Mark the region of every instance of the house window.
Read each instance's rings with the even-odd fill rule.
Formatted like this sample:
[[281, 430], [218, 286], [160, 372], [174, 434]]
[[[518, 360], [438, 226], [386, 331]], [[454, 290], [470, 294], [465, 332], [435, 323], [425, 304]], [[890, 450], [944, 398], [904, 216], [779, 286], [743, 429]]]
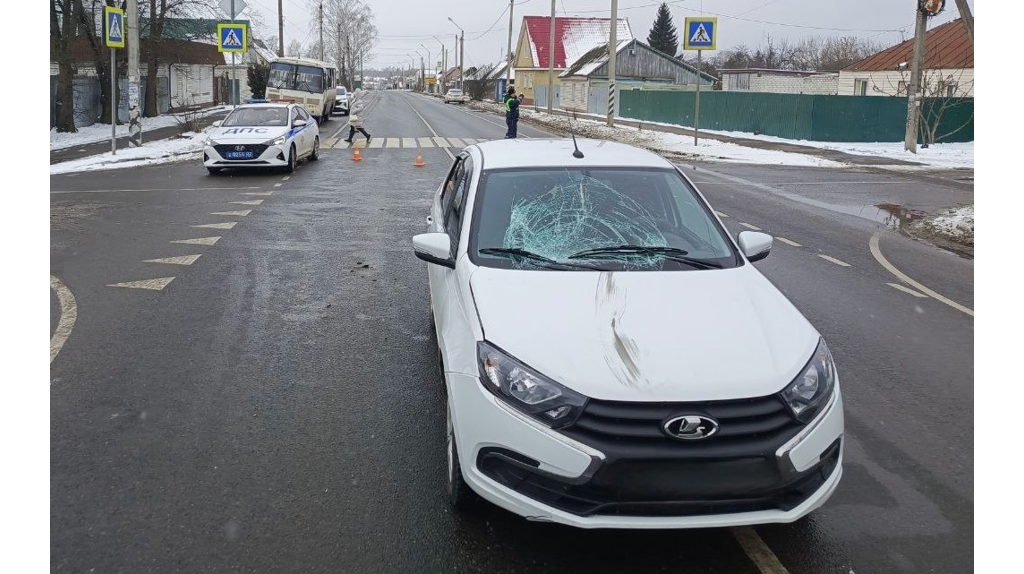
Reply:
[[868, 79], [855, 79], [854, 90], [854, 95], [858, 95], [865, 96], [867, 93]]
[[734, 89], [739, 90], [750, 90], [750, 73], [745, 73], [743, 74], [734, 74], [735, 81], [735, 85]]

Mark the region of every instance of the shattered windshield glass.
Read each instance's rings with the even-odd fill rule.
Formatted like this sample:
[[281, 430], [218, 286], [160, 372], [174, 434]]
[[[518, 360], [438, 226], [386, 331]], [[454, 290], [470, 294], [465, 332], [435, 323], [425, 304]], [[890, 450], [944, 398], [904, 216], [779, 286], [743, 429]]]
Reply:
[[702, 202], [674, 170], [617, 168], [597, 169], [543, 168], [536, 169], [493, 170], [482, 174], [477, 196], [470, 248], [474, 263], [485, 266], [513, 268], [581, 269], [577, 267], [538, 265], [542, 261], [579, 264], [595, 269], [645, 270], [660, 269], [705, 269], [735, 266], [737, 262], [734, 251]]

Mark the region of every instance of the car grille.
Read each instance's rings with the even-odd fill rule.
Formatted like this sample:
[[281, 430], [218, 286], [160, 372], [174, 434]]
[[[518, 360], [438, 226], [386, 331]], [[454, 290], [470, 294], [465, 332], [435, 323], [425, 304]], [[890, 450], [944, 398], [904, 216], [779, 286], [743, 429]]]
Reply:
[[258, 158], [269, 146], [265, 144], [250, 144], [246, 145], [226, 144], [215, 145], [214, 148], [223, 158], [226, 152], [241, 151], [251, 151], [253, 154], [253, 159]]
[[[776, 394], [763, 397], [733, 400], [674, 403], [643, 403], [589, 400], [584, 411], [573, 425], [560, 432], [604, 452], [630, 451], [630, 458], [645, 458], [656, 459], [685, 457], [720, 458], [763, 456], [773, 452], [803, 427], [791, 414], [789, 409]], [[686, 441], [668, 437], [662, 428], [665, 421], [679, 415], [701, 415], [713, 418], [720, 424], [717, 434], [705, 439]]]

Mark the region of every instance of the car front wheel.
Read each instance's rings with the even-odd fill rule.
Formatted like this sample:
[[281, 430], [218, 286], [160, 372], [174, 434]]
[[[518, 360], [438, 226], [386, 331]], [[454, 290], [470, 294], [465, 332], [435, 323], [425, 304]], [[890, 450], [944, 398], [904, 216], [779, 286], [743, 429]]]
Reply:
[[294, 144], [289, 148], [289, 153], [288, 162], [285, 170], [287, 173], [291, 173], [295, 171], [296, 165], [296, 150]]
[[319, 153], [320, 141], [318, 135], [314, 140], [313, 147], [309, 158], [311, 162], [312, 161], [317, 161], [319, 158]]
[[447, 492], [450, 504], [456, 509], [465, 510], [470, 509], [476, 501], [476, 495], [464, 481], [460, 466], [451, 413], [451, 407], [446, 393], [445, 399], [446, 405], [447, 488]]

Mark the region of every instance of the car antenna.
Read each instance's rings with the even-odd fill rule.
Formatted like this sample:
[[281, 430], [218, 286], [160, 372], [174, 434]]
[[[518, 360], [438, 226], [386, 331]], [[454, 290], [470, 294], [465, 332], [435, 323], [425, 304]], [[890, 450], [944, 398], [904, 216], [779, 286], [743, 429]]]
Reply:
[[[573, 123], [570, 119], [569, 123], [570, 131], [575, 149], [572, 156], [579, 159], [584, 157], [584, 155], [579, 149], [575, 137], [573, 127]], [[572, 116], [572, 119], [576, 119], [576, 113], [574, 109]]]

